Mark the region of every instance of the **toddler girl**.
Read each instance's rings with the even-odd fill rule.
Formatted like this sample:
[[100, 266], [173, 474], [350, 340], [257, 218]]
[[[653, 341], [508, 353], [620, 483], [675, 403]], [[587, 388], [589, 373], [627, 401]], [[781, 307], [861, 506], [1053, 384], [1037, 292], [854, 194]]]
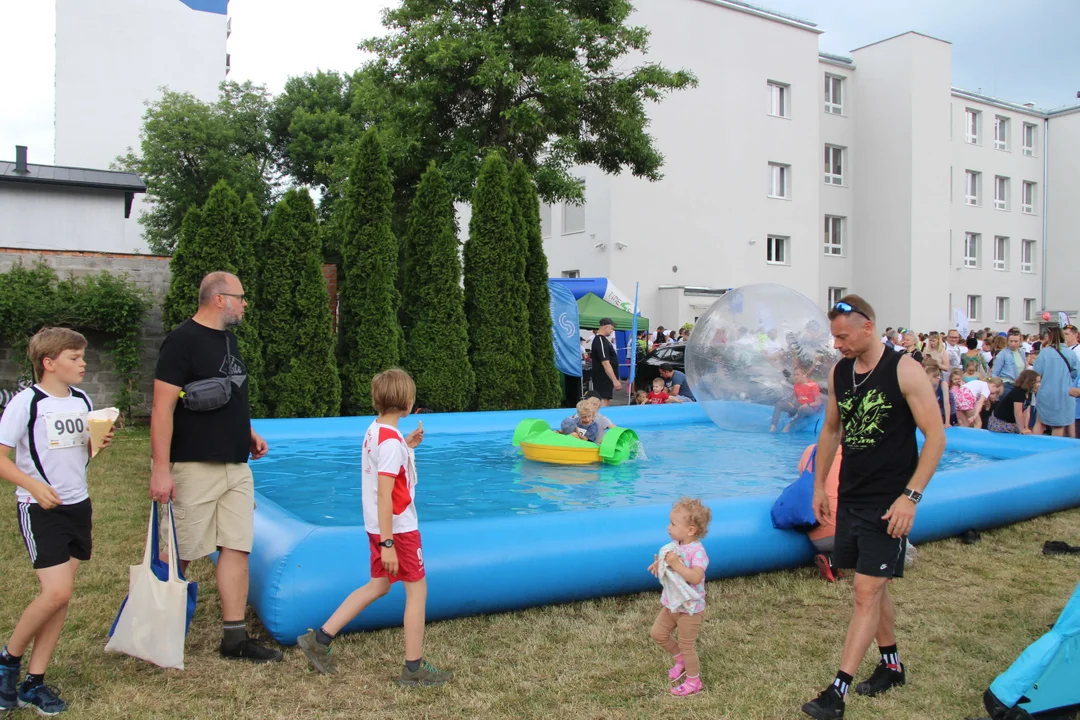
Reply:
[[975, 410], [977, 402], [977, 398], [974, 392], [966, 385], [963, 370], [956, 368], [950, 372], [949, 379], [950, 400], [959, 425], [963, 427], [971, 427], [976, 416]]
[[[705, 573], [709, 560], [700, 539], [706, 535], [712, 512], [697, 499], [684, 498], [675, 503], [670, 514], [668, 532], [673, 541], [663, 546], [648, 569], [653, 574], [658, 577], [663, 587], [661, 598], [662, 607], [650, 632], [651, 638], [674, 657], [675, 664], [668, 673], [669, 680], [674, 683], [684, 678], [682, 683], [670, 690], [675, 696], [685, 696], [698, 693], [703, 689], [699, 659], [695, 649], [695, 643], [702, 621], [705, 608]], [[673, 639], [673, 632], [678, 629], [678, 639]]]

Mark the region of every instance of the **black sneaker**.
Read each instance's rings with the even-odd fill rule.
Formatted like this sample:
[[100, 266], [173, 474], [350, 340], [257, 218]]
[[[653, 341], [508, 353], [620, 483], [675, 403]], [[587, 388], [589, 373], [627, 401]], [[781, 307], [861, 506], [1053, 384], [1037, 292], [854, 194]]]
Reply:
[[250, 638], [229, 649], [223, 644], [220, 648], [221, 657], [232, 660], [243, 660], [258, 664], [283, 661], [283, 653], [279, 650], [270, 648]]
[[818, 695], [818, 697], [802, 706], [802, 711], [816, 720], [841, 720], [844, 716], [845, 702], [839, 691], [833, 686], [829, 686]]
[[67, 704], [59, 697], [58, 690], [53, 686], [39, 685], [29, 689], [20, 686], [18, 692], [19, 707], [33, 707], [39, 715], [46, 716], [56, 715], [67, 710]]
[[882, 694], [895, 686], [903, 686], [906, 681], [906, 674], [903, 664], [900, 665], [900, 670], [896, 671], [889, 668], [883, 660], [868, 679], [856, 686], [855, 691], [860, 695], [872, 697]]
[[14, 666], [0, 665], [0, 711], [12, 710], [19, 707], [18, 696], [18, 688], [20, 672], [20, 666]]

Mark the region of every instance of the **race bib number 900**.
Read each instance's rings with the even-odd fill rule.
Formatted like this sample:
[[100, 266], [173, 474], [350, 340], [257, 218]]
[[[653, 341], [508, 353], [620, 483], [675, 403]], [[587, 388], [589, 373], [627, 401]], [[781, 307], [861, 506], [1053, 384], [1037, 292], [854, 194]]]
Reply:
[[50, 450], [84, 446], [89, 442], [89, 430], [85, 412], [75, 412], [71, 413], [47, 413], [45, 419]]

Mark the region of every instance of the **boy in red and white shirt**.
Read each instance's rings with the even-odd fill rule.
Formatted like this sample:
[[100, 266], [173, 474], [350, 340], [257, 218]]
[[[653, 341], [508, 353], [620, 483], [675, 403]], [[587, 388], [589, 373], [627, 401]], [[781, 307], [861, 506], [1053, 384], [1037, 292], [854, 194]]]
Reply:
[[335, 668], [330, 656], [330, 645], [335, 636], [371, 603], [388, 593], [393, 582], [402, 581], [406, 592], [406, 605], [404, 615], [405, 667], [396, 682], [403, 686], [440, 685], [453, 678], [452, 673], [440, 671], [422, 659], [427, 587], [415, 500], [417, 478], [413, 451], [423, 440], [423, 425], [405, 437], [398, 428], [399, 421], [410, 414], [415, 401], [415, 383], [404, 370], [391, 369], [372, 378], [372, 401], [378, 415], [366, 432], [362, 452], [362, 498], [365, 529], [369, 537], [371, 578], [368, 584], [352, 592], [319, 630], [312, 630], [297, 639], [298, 644], [318, 672], [333, 674]]

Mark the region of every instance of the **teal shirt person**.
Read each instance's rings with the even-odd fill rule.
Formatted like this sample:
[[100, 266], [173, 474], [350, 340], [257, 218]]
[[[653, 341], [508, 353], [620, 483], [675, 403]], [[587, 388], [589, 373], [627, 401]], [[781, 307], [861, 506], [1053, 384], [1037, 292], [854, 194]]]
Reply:
[[1066, 347], [1044, 345], [1032, 369], [1042, 377], [1037, 398], [1037, 418], [1045, 425], [1051, 427], [1065, 427], [1072, 424], [1076, 417], [1076, 403], [1069, 393], [1079, 375], [1077, 356]]

